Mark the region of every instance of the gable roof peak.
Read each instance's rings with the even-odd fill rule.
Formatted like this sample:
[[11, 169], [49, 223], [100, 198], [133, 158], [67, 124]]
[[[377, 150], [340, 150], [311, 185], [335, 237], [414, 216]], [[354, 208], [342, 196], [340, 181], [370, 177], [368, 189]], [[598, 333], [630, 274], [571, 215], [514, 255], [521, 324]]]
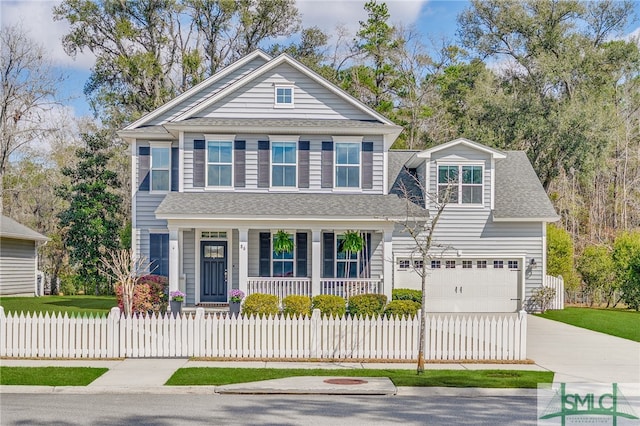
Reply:
[[420, 152], [416, 156], [419, 158], [423, 158], [430, 159], [433, 153], [459, 145], [467, 146], [468, 147], [491, 155], [492, 159], [502, 159], [506, 158], [506, 154], [501, 151], [462, 137], [450, 141]]

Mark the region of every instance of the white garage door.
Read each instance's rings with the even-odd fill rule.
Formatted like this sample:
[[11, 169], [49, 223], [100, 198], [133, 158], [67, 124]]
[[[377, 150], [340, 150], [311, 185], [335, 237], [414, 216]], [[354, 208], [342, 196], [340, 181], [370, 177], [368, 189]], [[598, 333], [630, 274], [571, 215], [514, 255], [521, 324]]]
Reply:
[[[428, 312], [516, 312], [518, 307], [518, 295], [521, 260], [501, 258], [499, 259], [476, 259], [434, 260], [428, 267], [426, 300]], [[396, 281], [396, 288], [406, 287], [413, 288], [420, 288], [420, 276], [414, 272], [412, 277], [405, 269], [405, 278], [411, 277], [414, 282], [404, 287], [402, 282]], [[395, 274], [402, 279], [403, 274]]]

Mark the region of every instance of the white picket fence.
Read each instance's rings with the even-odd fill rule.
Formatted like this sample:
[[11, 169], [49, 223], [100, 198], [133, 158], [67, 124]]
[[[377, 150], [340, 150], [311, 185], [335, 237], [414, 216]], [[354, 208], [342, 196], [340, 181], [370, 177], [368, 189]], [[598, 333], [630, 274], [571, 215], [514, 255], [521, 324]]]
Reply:
[[554, 288], [556, 292], [555, 297], [551, 303], [549, 309], [558, 310], [564, 309], [564, 302], [565, 294], [563, 277], [561, 276], [556, 277], [548, 275], [545, 275], [544, 286]]
[[[70, 318], [66, 315], [5, 314], [0, 306], [0, 357], [70, 358], [161, 357], [204, 357], [232, 359], [407, 360], [417, 360], [419, 336], [419, 317], [398, 319], [377, 318], [371, 319], [321, 317], [318, 311], [306, 318], [222, 316], [207, 314], [201, 309], [194, 315], [139, 316], [125, 317], [115, 307], [108, 316], [95, 318]], [[526, 360], [526, 313], [485, 316], [427, 315], [426, 360]]]

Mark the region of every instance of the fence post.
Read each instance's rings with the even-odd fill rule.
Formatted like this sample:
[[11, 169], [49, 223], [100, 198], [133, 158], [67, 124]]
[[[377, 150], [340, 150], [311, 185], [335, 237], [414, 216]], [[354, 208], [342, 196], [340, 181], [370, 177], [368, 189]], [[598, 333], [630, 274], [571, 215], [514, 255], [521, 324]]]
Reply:
[[519, 360], [526, 360], [527, 334], [527, 313], [524, 309], [519, 312], [520, 328], [519, 326], [520, 340], [520, 348], [519, 355], [520, 353]]
[[312, 313], [310, 324], [310, 336], [311, 340], [310, 345], [310, 358], [314, 359], [319, 358], [318, 354], [319, 334], [319, 326], [321, 314], [319, 309], [314, 309]]
[[120, 356], [119, 340], [119, 323], [121, 315], [120, 309], [117, 307], [113, 307], [110, 311], [107, 320], [107, 358], [115, 358]]
[[6, 318], [4, 308], [0, 305], [0, 356], [6, 356], [7, 354], [6, 328]]

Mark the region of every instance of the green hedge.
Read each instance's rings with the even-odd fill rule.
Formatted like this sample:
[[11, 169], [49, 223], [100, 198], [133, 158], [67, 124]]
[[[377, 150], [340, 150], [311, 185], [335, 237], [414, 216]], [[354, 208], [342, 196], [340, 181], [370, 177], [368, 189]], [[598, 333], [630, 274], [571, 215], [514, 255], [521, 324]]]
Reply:
[[413, 318], [417, 313], [420, 309], [421, 305], [413, 300], [392, 300], [386, 307], [384, 311], [385, 316], [389, 318]]
[[350, 315], [361, 317], [375, 317], [383, 313], [388, 298], [382, 294], [361, 294], [363, 295], [352, 296], [349, 300], [348, 306]]
[[332, 295], [318, 295], [312, 298], [312, 309], [319, 309], [322, 316], [336, 317], [341, 317], [345, 315], [346, 311], [346, 300], [340, 296]]
[[302, 316], [309, 316], [311, 312], [311, 304], [312, 306], [311, 298], [307, 296], [297, 295], [289, 295], [282, 300], [283, 309], [282, 313], [286, 316], [286, 315], [299, 317]]
[[255, 293], [246, 297], [242, 306], [242, 315], [275, 315], [279, 313], [279, 301], [278, 296], [266, 294]]
[[420, 304], [422, 303], [422, 290], [418, 290], [408, 289], [402, 288], [392, 290], [392, 300], [408, 300], [416, 302]]

